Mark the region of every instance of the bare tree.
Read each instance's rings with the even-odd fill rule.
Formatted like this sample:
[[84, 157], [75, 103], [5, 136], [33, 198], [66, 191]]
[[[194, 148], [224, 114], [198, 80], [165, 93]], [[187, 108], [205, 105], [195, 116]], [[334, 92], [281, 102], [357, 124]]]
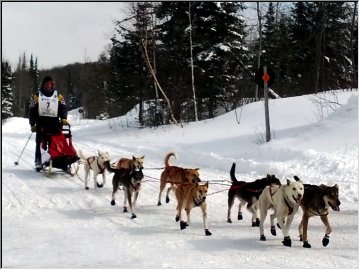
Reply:
[[152, 75], [154, 81], [164, 98], [166, 102], [170, 115], [171, 120], [176, 124], [177, 124], [177, 122], [173, 114], [173, 113], [170, 102], [167, 96], [163, 90], [157, 78], [153, 65], [152, 66], [148, 53], [147, 39], [148, 41], [147, 34], [147, 29], [141, 29], [144, 31], [141, 31], [141, 35], [140, 39], [141, 39], [142, 50], [145, 60], [147, 66], [151, 75]]
[[195, 121], [198, 121], [197, 104], [196, 99], [196, 95], [194, 79], [194, 70], [193, 59], [193, 55], [192, 36], [192, 30], [191, 11], [191, 2], [189, 2], [189, 32], [190, 50], [190, 59], [191, 67], [192, 85], [193, 98], [194, 108], [194, 113]]
[[[259, 49], [257, 55], [257, 68], [260, 68], [261, 60], [262, 42], [262, 18], [260, 9], [259, 2], [257, 2], [257, 10], [258, 24], [259, 42]], [[255, 101], [256, 100], [258, 100], [258, 85], [256, 85]]]

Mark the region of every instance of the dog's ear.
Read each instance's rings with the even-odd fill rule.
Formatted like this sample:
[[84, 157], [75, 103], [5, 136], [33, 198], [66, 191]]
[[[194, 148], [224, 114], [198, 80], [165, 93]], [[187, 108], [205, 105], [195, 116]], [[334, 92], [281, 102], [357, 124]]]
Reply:
[[201, 169], [199, 168], [195, 168], [193, 169], [199, 171]]
[[292, 182], [288, 179], [286, 179], [287, 181], [287, 185], [290, 185], [291, 183]]
[[208, 189], [209, 183], [209, 181], [206, 181], [205, 185]]
[[339, 188], [339, 187], [337, 183], [333, 186], [338, 190]]
[[136, 157], [134, 156], [132, 156], [134, 162], [136, 159]]
[[296, 181], [301, 181], [298, 176], [295, 175], [294, 178]]
[[144, 159], [145, 155], [140, 158], [143, 159]]

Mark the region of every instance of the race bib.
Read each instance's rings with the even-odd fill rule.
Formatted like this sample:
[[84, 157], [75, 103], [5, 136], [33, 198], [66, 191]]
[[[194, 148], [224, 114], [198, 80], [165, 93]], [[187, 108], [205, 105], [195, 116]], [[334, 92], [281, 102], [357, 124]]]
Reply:
[[56, 117], [58, 117], [58, 95], [57, 91], [54, 91], [53, 95], [50, 97], [44, 96], [40, 91], [39, 95], [39, 99], [38, 101], [39, 107], [39, 116]]

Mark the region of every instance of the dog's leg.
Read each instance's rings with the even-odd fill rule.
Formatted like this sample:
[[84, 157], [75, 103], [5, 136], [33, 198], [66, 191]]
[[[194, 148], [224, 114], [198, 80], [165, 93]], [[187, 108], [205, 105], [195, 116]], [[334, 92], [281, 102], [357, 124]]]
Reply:
[[240, 198], [240, 202], [238, 208], [238, 220], [242, 220], [243, 219], [242, 212], [242, 206], [244, 205], [241, 200]]
[[273, 207], [274, 211], [271, 215], [270, 213], [270, 231], [273, 236], [276, 236], [276, 232], [275, 221], [274, 223], [276, 216], [277, 212], [278, 211], [274, 208]]
[[135, 191], [134, 195], [133, 204], [134, 209], [136, 206], [137, 200], [139, 193], [139, 191]]
[[258, 205], [259, 203], [260, 215], [260, 222], [259, 226], [260, 238], [261, 241], [266, 241], [266, 238], [264, 234], [264, 222], [267, 215], [268, 208], [267, 205], [266, 205], [259, 200]]
[[165, 179], [164, 181], [161, 176], [160, 183], [160, 189], [158, 199], [158, 204], [156, 205], [160, 206], [161, 204], [161, 196], [164, 189], [166, 185]]
[[231, 216], [231, 209], [233, 205], [235, 197], [235, 195], [234, 197], [232, 193], [231, 195], [229, 191], [228, 198], [228, 205], [227, 220], [228, 223], [232, 223]]
[[330, 234], [332, 231], [332, 229], [330, 225], [328, 220], [328, 216], [326, 215], [322, 215], [324, 216], [320, 216], [321, 219], [326, 228], [325, 235], [322, 241], [323, 246], [325, 247], [329, 244], [329, 240]]
[[[201, 207], [202, 212], [203, 216], [203, 222], [205, 234], [207, 236], [209, 236], [213, 234], [208, 230], [207, 221], [207, 205], [204, 201], [204, 203], [202, 203], [200, 207]], [[189, 212], [189, 217], [190, 215], [190, 210]]]
[[123, 212], [128, 212], [127, 205], [128, 196], [128, 192], [126, 191], [129, 189], [124, 186], [124, 195], [123, 208]]
[[167, 189], [166, 198], [166, 203], [169, 203], [170, 200], [169, 195], [170, 192], [173, 187], [173, 184], [171, 184], [171, 186]]
[[[292, 247], [291, 246], [291, 239], [289, 235], [289, 229], [291, 224], [294, 217], [294, 213], [288, 216], [287, 216], [285, 224], [284, 223], [284, 216], [280, 215], [277, 215], [277, 220], [281, 227], [284, 238], [284, 239], [282, 242], [284, 246]], [[295, 211], [294, 211], [295, 213], [297, 212]]]
[[[256, 199], [252, 197], [252, 200], [247, 204], [247, 208], [248, 210], [252, 215], [252, 227], [259, 227], [260, 220], [257, 218], [255, 204], [256, 206]], [[255, 199], [255, 203], [254, 200], [254, 199]]]
[[133, 210], [132, 201], [132, 193], [130, 189], [130, 188], [131, 187], [127, 188], [127, 196], [130, 209], [131, 213], [132, 213], [131, 218], [132, 219], [136, 218], [137, 217]]
[[119, 188], [120, 188], [117, 181], [116, 180], [116, 174], [114, 174], [112, 181], [113, 189], [112, 194], [111, 205], [115, 205], [116, 204], [115, 201], [115, 195]]
[[89, 189], [88, 185], [89, 171], [90, 169], [87, 165], [87, 164], [84, 165], [85, 171], [85, 189], [87, 190]]
[[102, 187], [105, 186], [106, 182], [106, 178], [105, 169], [102, 173], [103, 182], [102, 183]]
[[[311, 246], [308, 242], [307, 236], [307, 232], [309, 216], [304, 213], [303, 214], [302, 219], [300, 225], [299, 225], [299, 229], [300, 237], [303, 242], [303, 247], [306, 248], [311, 248]], [[300, 232], [300, 227], [301, 225], [301, 230]]]
[[97, 181], [97, 177], [98, 173], [94, 171], [94, 189], [97, 189], [98, 188]]

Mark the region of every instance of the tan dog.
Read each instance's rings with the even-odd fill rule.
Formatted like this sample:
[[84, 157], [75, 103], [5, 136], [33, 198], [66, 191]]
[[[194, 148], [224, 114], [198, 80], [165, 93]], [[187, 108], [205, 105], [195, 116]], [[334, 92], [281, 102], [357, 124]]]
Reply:
[[143, 169], [143, 165], [144, 159], [145, 156], [139, 157], [138, 158], [133, 156], [132, 159], [125, 158], [121, 158], [118, 162], [116, 166], [117, 169], [121, 169], [122, 168], [126, 169], [130, 169], [134, 171], [138, 171]]
[[201, 181], [199, 177], [199, 168], [189, 169], [191, 168], [185, 168], [174, 166], [169, 166], [169, 159], [171, 156], [175, 156], [175, 153], [171, 152], [166, 155], [164, 160], [165, 166], [165, 170], [161, 173], [160, 182], [160, 190], [158, 198], [158, 206], [162, 205], [161, 204], [161, 195], [167, 183], [169, 183], [172, 185], [167, 189], [166, 198], [166, 203], [169, 203], [170, 199], [169, 198], [169, 193], [172, 188], [177, 185], [183, 183], [197, 183]]
[[[180, 229], [182, 230], [189, 226], [190, 222], [190, 213], [191, 209], [198, 206], [201, 208], [203, 216], [203, 222], [205, 234], [210, 237], [211, 233], [208, 229], [207, 224], [207, 208], [206, 199], [208, 188], [208, 182], [204, 183], [206, 184], [201, 185], [198, 183], [193, 184], [191, 183], [186, 183], [178, 185], [175, 190], [175, 193], [178, 204], [177, 205], [177, 214], [175, 218], [176, 222], [180, 221]], [[187, 222], [182, 220], [182, 210], [185, 209], [187, 217]]]

